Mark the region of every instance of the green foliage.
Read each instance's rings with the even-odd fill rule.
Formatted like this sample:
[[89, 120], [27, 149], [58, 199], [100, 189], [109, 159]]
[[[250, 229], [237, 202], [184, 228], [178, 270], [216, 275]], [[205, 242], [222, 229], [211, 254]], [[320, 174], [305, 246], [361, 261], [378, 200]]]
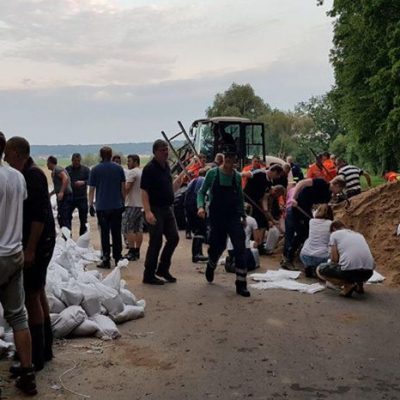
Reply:
[[332, 93], [342, 123], [349, 135], [349, 142], [352, 148], [356, 147], [359, 159], [363, 163], [368, 163], [376, 172], [400, 167], [400, 36], [400, 0], [365, 0], [361, 1], [345, 0], [335, 0], [330, 15], [335, 18], [334, 29], [334, 48], [331, 53], [331, 60], [335, 71], [336, 87]]
[[264, 102], [263, 99], [255, 94], [254, 90], [250, 84], [240, 85], [233, 82], [229, 89], [223, 93], [218, 93], [214, 99], [213, 105], [207, 108], [206, 113], [207, 117], [228, 116], [245, 117], [243, 118], [257, 119], [271, 110], [269, 105]]
[[82, 160], [81, 161], [83, 165], [90, 167], [96, 165], [99, 161], [99, 155], [97, 154], [93, 154], [87, 153], [82, 156]]

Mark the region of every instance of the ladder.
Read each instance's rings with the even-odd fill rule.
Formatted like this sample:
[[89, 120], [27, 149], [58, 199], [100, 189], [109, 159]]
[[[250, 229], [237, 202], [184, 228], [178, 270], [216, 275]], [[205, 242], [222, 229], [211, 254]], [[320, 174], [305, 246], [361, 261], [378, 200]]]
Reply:
[[[190, 174], [187, 172], [186, 168], [194, 156], [199, 156], [194, 146], [192, 141], [186, 131], [181, 121], [177, 121], [180, 131], [169, 138], [163, 130], [161, 133], [168, 144], [175, 158], [170, 160], [171, 162], [171, 172], [173, 175], [182, 171], [190, 178]], [[172, 142], [176, 139], [183, 135], [185, 141], [181, 147], [175, 148]]]

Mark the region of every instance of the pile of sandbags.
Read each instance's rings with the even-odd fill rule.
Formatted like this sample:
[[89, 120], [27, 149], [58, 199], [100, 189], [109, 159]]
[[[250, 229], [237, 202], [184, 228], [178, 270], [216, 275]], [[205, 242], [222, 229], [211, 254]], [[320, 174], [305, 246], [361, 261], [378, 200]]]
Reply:
[[88, 231], [78, 239], [76, 243], [71, 239], [67, 228], [62, 228], [62, 235], [57, 238], [54, 254], [48, 269], [46, 291], [49, 303], [53, 332], [55, 338], [61, 338], [69, 336], [94, 336], [104, 339], [114, 339], [120, 336], [116, 324], [140, 318], [144, 316], [145, 301], [136, 299], [135, 295], [127, 289], [125, 281], [121, 279], [121, 269], [128, 265], [127, 259], [120, 261], [115, 269], [104, 279], [98, 270], [87, 271], [85, 266], [100, 260], [100, 254], [90, 247], [90, 236]]

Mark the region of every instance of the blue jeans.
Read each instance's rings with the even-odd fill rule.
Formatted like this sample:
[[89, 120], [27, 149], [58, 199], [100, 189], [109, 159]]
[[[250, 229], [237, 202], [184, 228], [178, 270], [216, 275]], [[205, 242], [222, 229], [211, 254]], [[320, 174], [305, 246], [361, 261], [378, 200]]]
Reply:
[[323, 263], [326, 263], [328, 259], [328, 257], [321, 257], [311, 256], [300, 254], [300, 258], [305, 267], [316, 267]]

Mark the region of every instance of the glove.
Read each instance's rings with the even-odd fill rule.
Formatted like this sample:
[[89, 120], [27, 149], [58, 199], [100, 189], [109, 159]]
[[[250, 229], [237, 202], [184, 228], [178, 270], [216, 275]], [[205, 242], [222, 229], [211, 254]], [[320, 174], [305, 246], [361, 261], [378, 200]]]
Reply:
[[89, 208], [89, 212], [90, 216], [94, 217], [96, 213], [95, 209], [93, 205], [92, 204]]

